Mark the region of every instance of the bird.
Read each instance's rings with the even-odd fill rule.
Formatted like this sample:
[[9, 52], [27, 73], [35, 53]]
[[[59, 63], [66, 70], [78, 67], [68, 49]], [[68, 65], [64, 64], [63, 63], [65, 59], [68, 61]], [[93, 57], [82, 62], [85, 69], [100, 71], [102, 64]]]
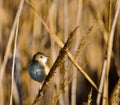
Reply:
[[44, 81], [50, 70], [46, 63], [48, 59], [48, 55], [47, 57], [44, 53], [40, 52], [36, 52], [38, 53], [34, 54], [29, 67], [29, 73], [32, 79], [38, 82], [42, 82], [41, 83]]

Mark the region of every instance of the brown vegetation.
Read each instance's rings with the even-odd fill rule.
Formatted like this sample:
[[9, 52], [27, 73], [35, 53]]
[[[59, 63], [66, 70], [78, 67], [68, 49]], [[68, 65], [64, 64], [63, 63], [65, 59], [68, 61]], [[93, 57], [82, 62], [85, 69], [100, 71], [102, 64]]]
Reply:
[[[33, 104], [40, 105], [91, 105], [120, 105], [120, 82], [119, 78], [120, 74], [120, 33], [119, 29], [120, 25], [120, 15], [119, 17], [120, 0], [116, 1], [117, 0], [95, 0], [43, 0], [5, 0], [7, 1], [1, 0], [0, 3], [0, 105], [29, 105]], [[38, 51], [42, 52], [50, 56], [47, 65], [51, 68], [50, 72], [43, 83], [42, 87], [39, 88], [40, 84], [30, 78], [28, 71], [29, 66], [32, 56]]]

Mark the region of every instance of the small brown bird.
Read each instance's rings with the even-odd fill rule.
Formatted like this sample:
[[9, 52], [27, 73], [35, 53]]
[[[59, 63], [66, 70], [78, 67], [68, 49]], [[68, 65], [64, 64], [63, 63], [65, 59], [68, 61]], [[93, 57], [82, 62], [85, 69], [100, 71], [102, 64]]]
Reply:
[[37, 52], [33, 57], [31, 63], [29, 67], [29, 73], [32, 79], [39, 82], [43, 82], [43, 81], [46, 77], [48, 75], [49, 71], [50, 70], [46, 64], [48, 57], [49, 56], [45, 56], [42, 52]]

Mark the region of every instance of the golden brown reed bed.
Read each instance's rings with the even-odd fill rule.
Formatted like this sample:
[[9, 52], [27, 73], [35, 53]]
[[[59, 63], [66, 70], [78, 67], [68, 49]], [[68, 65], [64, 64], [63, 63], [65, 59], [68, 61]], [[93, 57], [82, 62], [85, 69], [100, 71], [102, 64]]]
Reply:
[[[120, 33], [119, 29], [120, 25], [120, 18], [119, 14], [120, 0], [116, 1], [108, 0], [99, 0], [95, 1], [91, 0], [29, 0], [12, 0], [14, 1], [6, 0], [7, 1], [1, 0], [0, 3], [0, 105], [30, 105], [34, 102], [38, 105], [91, 105], [89, 104], [98, 105], [119, 105], [120, 97], [119, 81], [120, 71]], [[32, 80], [28, 74], [28, 70], [29, 64], [33, 54], [37, 52], [37, 51], [41, 51], [50, 56], [49, 60], [47, 63], [51, 69], [51, 71], [54, 67], [53, 73], [52, 70], [50, 73], [44, 82], [43, 88], [39, 91], [39, 83]], [[64, 48], [69, 41], [69, 37], [72, 33], [74, 36], [73, 41], [70, 40], [69, 47]], [[37, 104], [35, 100], [37, 94], [38, 94]], [[76, 29], [77, 25], [80, 28]], [[54, 68], [56, 60], [56, 67]], [[57, 62], [58, 59], [61, 62]]]

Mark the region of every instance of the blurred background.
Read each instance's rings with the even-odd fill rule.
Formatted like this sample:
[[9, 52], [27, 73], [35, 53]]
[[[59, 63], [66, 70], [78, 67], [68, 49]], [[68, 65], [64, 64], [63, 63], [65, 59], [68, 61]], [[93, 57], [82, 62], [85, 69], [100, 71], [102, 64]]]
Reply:
[[[96, 84], [99, 87], [102, 69], [104, 61], [107, 44], [108, 39], [115, 13], [116, 9], [116, 0], [30, 0], [31, 3], [36, 10], [38, 14], [46, 23], [49, 27], [57, 36], [64, 44], [68, 37], [73, 30], [76, 26], [80, 26], [80, 27], [70, 49], [69, 49], [73, 56], [73, 57], [77, 56], [75, 61], [80, 65]], [[15, 73], [13, 97], [13, 105], [31, 105], [37, 94], [40, 84], [30, 78], [28, 71], [29, 65], [34, 54], [39, 51], [44, 53], [50, 56], [47, 65], [51, 68], [59, 53], [60, 48], [50, 36], [48, 32], [42, 23], [38, 19], [31, 8], [28, 3], [24, 2], [21, 14], [19, 23], [17, 44], [16, 48], [15, 67]], [[66, 57], [63, 64], [57, 69], [49, 84], [44, 97], [36, 105], [87, 105], [88, 95], [92, 87], [92, 86], [79, 71], [75, 68], [67, 57]], [[0, 71], [3, 66], [3, 61], [5, 57], [6, 48], [9, 47], [9, 52], [7, 55], [6, 63], [4, 67], [3, 73], [0, 73], [0, 77], [3, 77], [1, 82], [2, 86], [0, 90], [0, 105], [8, 105], [10, 100], [11, 82], [11, 74], [13, 58], [14, 40], [14, 36], [10, 46], [8, 43], [10, 39], [10, 35], [17, 12], [18, 6], [21, 0], [0, 0]], [[120, 17], [119, 15], [116, 27], [111, 61], [110, 67], [109, 78], [109, 99], [120, 75], [120, 29], [119, 31], [120, 23]], [[97, 92], [93, 87], [92, 96], [92, 104], [95, 105], [97, 96]], [[60, 88], [65, 85], [65, 90]], [[66, 86], [64, 82], [70, 82]], [[76, 52], [79, 47], [78, 55]], [[70, 81], [71, 77], [73, 79]]]

